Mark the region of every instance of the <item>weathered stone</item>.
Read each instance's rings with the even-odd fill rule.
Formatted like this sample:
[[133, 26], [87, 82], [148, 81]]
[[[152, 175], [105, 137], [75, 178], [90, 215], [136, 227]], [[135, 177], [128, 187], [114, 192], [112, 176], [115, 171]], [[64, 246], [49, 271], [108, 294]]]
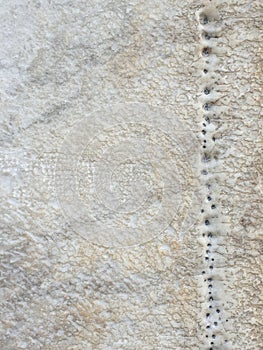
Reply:
[[231, 0], [205, 1], [91, 0], [87, 1], [47, 0], [32, 1], [10, 0], [1, 4], [1, 46], [0, 50], [1, 106], [0, 130], [1, 220], [1, 318], [0, 347], [4, 350], [86, 350], [241, 349], [262, 349], [261, 311], [262, 307], [262, 192], [262, 48], [262, 5], [260, 1]]

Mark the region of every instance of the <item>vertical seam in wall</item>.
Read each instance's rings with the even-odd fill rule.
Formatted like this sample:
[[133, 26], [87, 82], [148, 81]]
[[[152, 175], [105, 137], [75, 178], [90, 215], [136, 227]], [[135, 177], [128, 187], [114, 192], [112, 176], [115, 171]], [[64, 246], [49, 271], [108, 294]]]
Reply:
[[201, 183], [204, 189], [205, 196], [202, 203], [201, 212], [202, 219], [201, 224], [201, 232], [204, 251], [202, 264], [204, 268], [202, 272], [205, 301], [203, 320], [205, 337], [204, 343], [208, 345], [204, 348], [211, 350], [220, 349], [226, 349], [228, 344], [228, 340], [225, 333], [225, 322], [223, 308], [224, 304], [220, 296], [222, 293], [222, 284], [220, 276], [220, 265], [217, 265], [218, 254], [217, 249], [218, 242], [223, 234], [222, 230], [218, 205], [219, 200], [218, 195], [218, 176], [219, 168], [218, 158], [217, 141], [215, 136], [217, 129], [216, 121], [220, 112], [217, 102], [221, 98], [217, 89], [217, 83], [219, 72], [217, 52], [218, 39], [220, 34], [220, 26], [217, 25], [217, 16], [218, 12], [216, 6], [211, 2], [208, 6], [204, 7], [198, 14], [198, 29], [200, 40], [200, 51], [202, 72], [199, 73], [203, 76], [200, 97], [201, 121], [200, 139], [201, 143]]

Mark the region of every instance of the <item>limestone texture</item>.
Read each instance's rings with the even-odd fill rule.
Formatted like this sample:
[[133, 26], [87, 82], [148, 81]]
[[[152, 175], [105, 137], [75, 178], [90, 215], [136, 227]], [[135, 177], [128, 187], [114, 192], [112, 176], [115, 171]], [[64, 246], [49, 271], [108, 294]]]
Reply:
[[9, 0], [0, 2], [1, 36], [0, 55], [0, 198], [1, 285], [0, 296], [0, 350], [7, 350], [228, 350], [263, 350], [262, 312], [263, 308], [262, 255], [263, 199], [263, 164], [262, 157], [263, 135], [262, 103], [263, 1], [227, 0], [153, 0]]

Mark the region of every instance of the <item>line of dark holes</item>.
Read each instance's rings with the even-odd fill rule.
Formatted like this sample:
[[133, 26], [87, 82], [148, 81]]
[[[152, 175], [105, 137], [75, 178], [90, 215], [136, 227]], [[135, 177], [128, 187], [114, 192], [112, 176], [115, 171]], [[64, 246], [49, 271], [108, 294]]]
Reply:
[[[212, 277], [208, 277], [210, 278], [204, 280], [205, 282], [208, 281], [209, 283], [208, 287], [210, 291], [209, 292], [210, 298], [209, 296], [209, 301], [212, 302], [213, 298], [211, 289], [213, 288], [212, 281]], [[207, 47], [205, 47], [202, 51], [203, 56], [209, 56], [211, 52], [211, 48]], [[206, 111], [210, 110], [211, 104], [207, 103], [205, 103], [203, 107], [205, 111]], [[207, 86], [204, 90], [204, 95], [208, 95], [210, 94], [210, 90]], [[207, 33], [205, 31], [204, 35], [205, 39], [209, 40], [212, 37]], [[207, 16], [206, 15], [203, 19], [203, 24], [207, 24], [209, 21]], [[206, 162], [210, 160], [210, 157], [209, 159], [206, 153], [204, 156], [204, 161]], [[210, 241], [213, 236], [211, 232], [210, 231], [206, 236], [210, 239]], [[210, 225], [210, 221], [206, 218], [205, 223], [206, 226]], [[209, 123], [210, 121], [209, 116], [204, 116], [205, 120]], [[201, 174], [206, 175], [208, 174], [207, 170], [203, 170]], [[215, 209], [216, 208], [215, 204], [211, 204], [211, 209]], [[204, 135], [206, 134], [206, 130], [202, 128], [202, 134]], [[212, 200], [211, 196], [207, 196], [207, 200], [210, 201]], [[213, 270], [213, 265], [212, 263], [209, 267], [210, 270]], [[204, 68], [204, 73], [207, 74], [209, 70], [205, 69]], [[209, 242], [206, 246], [210, 247], [213, 245]], [[210, 249], [206, 250], [206, 254], [210, 254]], [[207, 255], [204, 259], [208, 262], [209, 258]], [[218, 326], [218, 322], [214, 321], [214, 326]], [[216, 339], [216, 335], [212, 334], [212, 339]], [[216, 309], [216, 313], [220, 313], [220, 309]], [[210, 315], [210, 313], [207, 313], [206, 315], [207, 319]], [[212, 309], [212, 306], [210, 302], [209, 308]], [[212, 137], [212, 139], [215, 143], [215, 137]], [[203, 140], [203, 144], [207, 142], [207, 140]], [[201, 209], [201, 213], [204, 213], [204, 209]], [[213, 341], [209, 343], [212, 345], [215, 343]], [[210, 329], [210, 325], [209, 325], [205, 328]], [[203, 123], [203, 126], [206, 127], [206, 123]], [[203, 145], [204, 150], [206, 147], [206, 145]], [[214, 258], [211, 258], [211, 261], [214, 261]], [[202, 274], [205, 274], [205, 271], [202, 271]], [[208, 183], [208, 187], [210, 188], [210, 186]], [[206, 335], [206, 338], [208, 338], [208, 335]], [[213, 348], [208, 349], [213, 350]], [[205, 234], [202, 235], [205, 236]], [[228, 320], [225, 321], [228, 322]], [[224, 341], [227, 342], [227, 340]]]

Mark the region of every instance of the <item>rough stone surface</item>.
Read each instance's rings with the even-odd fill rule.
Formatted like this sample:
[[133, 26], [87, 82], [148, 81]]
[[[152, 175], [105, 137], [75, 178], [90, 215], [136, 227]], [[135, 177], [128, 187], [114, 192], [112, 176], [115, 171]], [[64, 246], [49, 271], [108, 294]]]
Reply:
[[0, 348], [4, 350], [109, 350], [218, 349], [262, 350], [262, 317], [263, 297], [262, 278], [263, 174], [262, 151], [262, 45], [263, 7], [261, 1], [229, 0], [208, 1], [146, 0], [48, 0], [1, 0], [0, 12], [1, 22], [0, 72], [1, 106], [0, 126], [1, 260], [1, 311]]

